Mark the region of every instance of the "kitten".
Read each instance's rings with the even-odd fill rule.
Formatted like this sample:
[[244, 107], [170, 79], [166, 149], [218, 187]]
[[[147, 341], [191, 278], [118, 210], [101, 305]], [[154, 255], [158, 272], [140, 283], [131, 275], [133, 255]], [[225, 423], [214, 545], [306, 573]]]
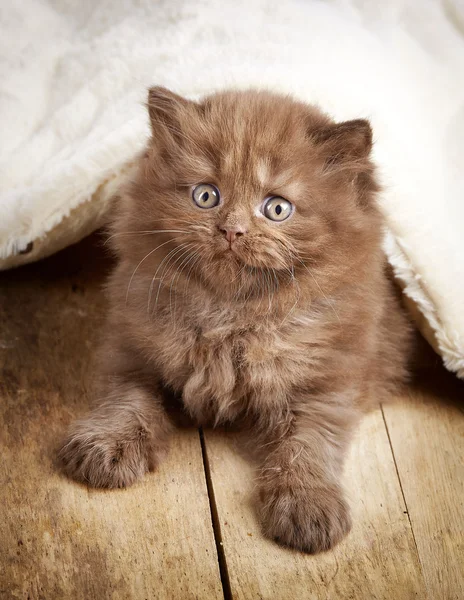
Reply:
[[379, 189], [370, 155], [372, 143], [371, 127], [365, 119], [336, 123], [316, 108], [277, 94], [257, 91], [217, 93], [196, 104], [161, 88], [150, 89], [148, 104], [152, 135], [145, 154], [140, 158], [137, 175], [121, 193], [113, 222], [111, 242], [120, 260], [107, 286], [110, 303], [106, 343], [101, 353], [99, 403], [90, 415], [75, 424], [60, 454], [68, 475], [97, 487], [125, 487], [155, 468], [166, 452], [172, 424], [162, 399], [167, 388], [180, 396], [185, 410], [196, 423], [217, 425], [234, 422], [251, 431], [264, 452], [259, 473], [261, 521], [264, 533], [282, 544], [313, 553], [331, 548], [351, 530], [350, 513], [341, 488], [343, 461], [353, 431], [365, 411], [386, 397], [406, 377], [411, 331], [386, 273], [385, 259], [381, 249], [382, 219], [375, 200]]

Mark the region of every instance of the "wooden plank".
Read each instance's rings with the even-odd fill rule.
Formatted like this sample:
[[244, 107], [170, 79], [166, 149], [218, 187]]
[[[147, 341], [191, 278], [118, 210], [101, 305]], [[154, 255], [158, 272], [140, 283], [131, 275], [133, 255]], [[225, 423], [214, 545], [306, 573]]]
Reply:
[[205, 443], [218, 520], [233, 600], [245, 599], [292, 599], [395, 600], [424, 599], [426, 593], [412, 533], [406, 512], [382, 416], [379, 409], [365, 419], [352, 447], [346, 470], [346, 479], [353, 512], [354, 526], [350, 536], [331, 552], [312, 556], [281, 548], [262, 537], [253, 506], [253, 467], [239, 452], [236, 439], [231, 435], [224, 437], [221, 433], [205, 431]]
[[421, 389], [415, 390], [400, 404], [392, 404], [384, 407], [384, 413], [422, 566], [430, 600], [461, 600], [464, 596], [464, 417], [463, 413], [464, 384], [440, 368], [421, 384]]
[[171, 455], [158, 471], [133, 488], [114, 491], [96, 491], [72, 482], [61, 476], [54, 462], [55, 451], [70, 421], [86, 409], [93, 350], [98, 342], [98, 328], [104, 314], [105, 306], [100, 288], [105, 265], [96, 243], [88, 241], [44, 263], [0, 275], [0, 506], [0, 598], [113, 600], [196, 598], [214, 599], [223, 597], [207, 493], [200, 442], [197, 430], [180, 431], [173, 441]]

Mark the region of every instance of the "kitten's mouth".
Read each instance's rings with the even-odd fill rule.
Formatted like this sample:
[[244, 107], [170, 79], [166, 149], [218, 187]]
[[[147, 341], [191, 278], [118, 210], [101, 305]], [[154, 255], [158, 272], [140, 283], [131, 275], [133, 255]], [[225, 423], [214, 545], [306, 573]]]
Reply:
[[[238, 267], [247, 267], [251, 269], [262, 268], [267, 268], [272, 265], [266, 265], [260, 257], [259, 255], [248, 249], [240, 248], [240, 244], [235, 241], [231, 242], [227, 242], [227, 246], [221, 244], [222, 248], [218, 255], [221, 259], [233, 264]], [[278, 268], [278, 264], [273, 267]]]
[[232, 247], [225, 250], [223, 254], [224, 259], [238, 268], [245, 267], [250, 269], [254, 269], [260, 266], [264, 266], [258, 262], [253, 260], [252, 257], [245, 256], [238, 250]]
[[217, 255], [223, 260], [231, 264], [238, 266], [242, 266], [244, 265], [251, 266], [245, 256], [239, 250], [234, 243], [222, 248], [220, 254]]
[[237, 250], [237, 245], [235, 241], [230, 241], [222, 240], [226, 243], [224, 244], [221, 243], [222, 248], [221, 249], [221, 254], [223, 254], [227, 256], [233, 255], [237, 256], [240, 254]]
[[233, 246], [229, 246], [222, 252], [223, 256], [230, 260], [234, 260], [242, 262], [242, 260], [239, 253]]

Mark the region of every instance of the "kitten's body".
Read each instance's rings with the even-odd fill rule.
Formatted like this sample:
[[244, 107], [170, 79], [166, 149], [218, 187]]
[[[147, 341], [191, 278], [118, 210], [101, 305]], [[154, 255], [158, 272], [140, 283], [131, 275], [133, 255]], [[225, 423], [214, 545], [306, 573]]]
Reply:
[[[288, 402], [288, 395], [300, 388], [305, 391], [323, 388], [329, 391], [347, 391], [347, 380], [359, 390], [354, 396], [357, 404], [366, 408], [389, 396], [393, 385], [405, 377], [405, 363], [402, 349], [407, 350], [407, 331], [399, 335], [404, 322], [399, 303], [384, 272], [384, 260], [377, 260], [377, 278], [372, 271], [365, 285], [358, 281], [349, 292], [345, 287], [342, 307], [334, 297], [295, 305], [293, 296], [286, 302], [281, 299], [282, 294], [264, 284], [257, 298], [235, 303], [207, 294], [190, 276], [187, 295], [179, 294], [178, 289], [188, 274], [177, 275], [176, 285], [171, 288], [171, 278], [176, 275], [175, 269], [167, 277], [166, 288], [158, 297], [156, 320], [147, 310], [147, 292], [152, 280], [152, 273], [140, 277], [137, 285], [141, 286], [140, 304], [135, 308], [129, 299], [126, 305], [127, 285], [135, 265], [120, 265], [113, 274], [109, 287], [109, 295], [123, 309], [113, 316], [112, 328], [124, 332], [123, 343], [141, 355], [141, 361], [155, 369], [163, 383], [181, 395], [186, 409], [200, 424], [216, 424], [233, 421], [252, 413], [271, 429], [278, 423]], [[150, 264], [155, 268], [164, 259], [162, 254], [159, 260]], [[112, 371], [111, 358], [108, 367]]]
[[[283, 543], [312, 552], [330, 548], [350, 529], [350, 518], [339, 484], [343, 458], [352, 430], [370, 404], [376, 404], [406, 377], [406, 363], [409, 351], [409, 328], [386, 272], [381, 246], [382, 221], [375, 204], [376, 184], [370, 159], [370, 128], [363, 120], [337, 125], [315, 109], [279, 96], [257, 92], [219, 94], [195, 105], [160, 89], [153, 89], [149, 104], [154, 134], [135, 179], [122, 194], [113, 229], [113, 243], [121, 259], [107, 287], [111, 304], [107, 345], [102, 355], [103, 402], [75, 427], [61, 453], [69, 474], [92, 484], [111, 487], [127, 485], [156, 465], [165, 450], [171, 425], [162, 403], [163, 388], [169, 387], [180, 395], [186, 411], [200, 424], [237, 422], [251, 429], [265, 451], [260, 473], [263, 531]], [[259, 212], [260, 201], [271, 194], [283, 196], [295, 204], [295, 214], [283, 223], [269, 223]], [[190, 188], [202, 182], [214, 183], [221, 191], [221, 204], [208, 212], [192, 204]], [[242, 234], [229, 243], [224, 238], [224, 232], [232, 229]]]

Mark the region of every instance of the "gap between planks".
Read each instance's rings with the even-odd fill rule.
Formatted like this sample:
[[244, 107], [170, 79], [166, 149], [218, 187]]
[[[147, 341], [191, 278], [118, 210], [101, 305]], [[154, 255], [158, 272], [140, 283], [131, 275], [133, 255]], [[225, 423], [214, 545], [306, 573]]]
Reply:
[[215, 540], [220, 574], [224, 597], [224, 600], [232, 600], [232, 595], [226, 558], [224, 550], [218, 513], [208, 458], [203, 429], [199, 427], [199, 435], [203, 460], [206, 484], [209, 501], [213, 531]]
[[387, 422], [385, 416], [384, 408], [383, 404], [380, 404], [380, 408], [386, 432], [388, 439], [395, 468], [399, 484], [410, 526], [416, 550], [418, 556], [419, 564], [422, 573], [423, 575], [423, 569], [421, 559], [413, 525], [411, 519], [410, 513], [407, 501], [402, 482], [396, 458], [395, 453], [390, 434]]

